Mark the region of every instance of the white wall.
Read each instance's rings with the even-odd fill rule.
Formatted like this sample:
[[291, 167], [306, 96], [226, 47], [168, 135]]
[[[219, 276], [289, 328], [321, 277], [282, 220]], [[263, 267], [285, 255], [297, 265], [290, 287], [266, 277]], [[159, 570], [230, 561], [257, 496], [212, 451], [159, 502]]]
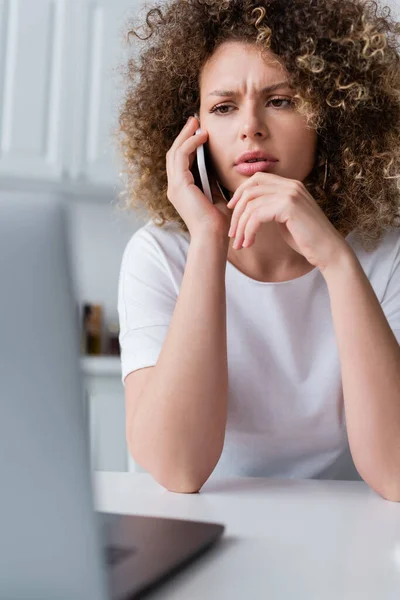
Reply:
[[117, 305], [118, 277], [123, 252], [128, 241], [135, 231], [147, 221], [133, 213], [126, 213], [117, 206], [115, 201], [94, 203], [93, 201], [85, 202], [80, 200], [70, 202], [69, 217], [72, 265], [76, 284], [76, 291], [80, 304], [87, 302], [103, 304], [105, 321], [118, 321]]
[[[68, 209], [69, 245], [75, 292], [80, 306], [84, 302], [103, 304], [105, 321], [118, 321], [117, 304], [118, 280], [121, 261], [123, 252], [127, 243], [134, 232], [148, 221], [150, 217], [138, 216], [136, 212], [130, 211], [123, 211], [115, 199], [86, 200], [80, 197], [63, 195]], [[44, 198], [51, 199], [61, 195], [50, 191], [26, 190], [0, 190], [0, 206], [3, 199], [14, 200], [21, 198], [33, 203]]]

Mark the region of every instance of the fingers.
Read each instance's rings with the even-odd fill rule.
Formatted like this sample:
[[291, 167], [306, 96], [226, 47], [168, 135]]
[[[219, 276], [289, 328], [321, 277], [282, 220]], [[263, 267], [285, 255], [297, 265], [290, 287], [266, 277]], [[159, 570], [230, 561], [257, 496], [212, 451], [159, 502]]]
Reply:
[[181, 151], [186, 155], [188, 155], [195, 151], [198, 146], [204, 144], [208, 136], [208, 134], [205, 130], [195, 135], [192, 135], [187, 139], [180, 145], [175, 152], [175, 154]]
[[236, 230], [239, 222], [242, 216], [246, 210], [246, 208], [248, 212], [250, 209], [250, 201], [254, 201], [258, 197], [263, 194], [266, 195], [272, 192], [271, 186], [257, 186], [250, 189], [245, 190], [241, 197], [239, 194], [233, 204], [233, 205], [228, 204], [229, 208], [233, 210], [231, 220], [231, 224], [229, 232], [229, 237], [234, 237], [236, 234]]
[[167, 154], [174, 155], [177, 149], [182, 145], [184, 141], [193, 136], [193, 135], [199, 126], [199, 122], [196, 118], [192, 117], [186, 123], [179, 134], [175, 139]]
[[194, 160], [194, 154], [198, 146], [205, 143], [208, 136], [208, 132], [202, 132], [194, 136], [196, 130], [198, 129], [198, 120], [194, 118], [191, 122], [186, 123], [179, 135], [178, 135], [166, 156], [168, 176], [180, 180], [179, 174], [181, 175], [190, 168]]
[[257, 213], [254, 212], [247, 217], [246, 220], [239, 224], [238, 232], [237, 232], [233, 246], [234, 249], [238, 249], [242, 247], [247, 247], [251, 246], [254, 242], [257, 231], [260, 226], [260, 221], [258, 217]]
[[186, 171], [191, 168], [194, 161], [195, 152], [198, 146], [199, 146], [205, 142], [207, 137], [207, 133], [199, 133], [201, 134], [194, 135], [190, 138], [185, 141], [176, 151], [174, 155], [174, 167], [178, 172], [182, 173]]
[[[238, 224], [237, 229], [235, 233], [235, 238], [232, 246], [235, 250], [241, 248], [245, 241], [247, 242], [249, 241], [248, 234], [249, 236], [251, 225], [252, 227], [252, 231], [254, 236], [255, 231], [260, 225], [255, 213], [250, 213], [249, 210], [248, 214], [244, 213]], [[246, 230], [247, 232], [247, 238], [246, 235]]]
[[282, 203], [277, 199], [270, 198], [272, 200], [266, 204], [264, 200], [254, 201], [257, 203], [249, 206], [248, 210], [244, 211], [239, 221], [234, 235], [235, 239], [232, 245], [232, 249], [239, 249], [242, 247], [249, 247], [254, 243], [257, 232], [261, 224], [277, 219], [282, 212]]

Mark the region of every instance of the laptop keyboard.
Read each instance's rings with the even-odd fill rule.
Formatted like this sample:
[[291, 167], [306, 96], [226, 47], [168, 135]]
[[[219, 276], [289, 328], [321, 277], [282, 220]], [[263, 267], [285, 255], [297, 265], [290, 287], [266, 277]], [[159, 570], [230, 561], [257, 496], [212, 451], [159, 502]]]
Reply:
[[126, 548], [111, 546], [107, 546], [104, 548], [105, 552], [105, 558], [107, 566], [113, 566], [117, 564], [135, 552], [135, 548]]

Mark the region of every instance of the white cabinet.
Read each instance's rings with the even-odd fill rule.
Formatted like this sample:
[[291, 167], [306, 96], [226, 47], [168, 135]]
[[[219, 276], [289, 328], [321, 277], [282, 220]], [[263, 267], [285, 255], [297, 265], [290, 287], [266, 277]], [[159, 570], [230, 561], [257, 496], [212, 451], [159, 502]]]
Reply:
[[81, 0], [80, 5], [75, 5], [74, 16], [76, 45], [73, 50], [75, 57], [73, 63], [75, 72], [74, 85], [76, 92], [76, 101], [74, 105], [74, 125], [70, 173], [72, 178], [97, 184], [115, 184], [122, 164], [119, 158], [115, 134], [118, 123], [118, 110], [124, 88], [120, 67], [124, 67], [128, 55], [134, 55], [132, 48], [128, 48], [124, 35], [126, 18], [136, 14], [143, 4], [134, 0]]
[[119, 105], [125, 85], [120, 68], [135, 51], [127, 45], [123, 35], [128, 17], [134, 17], [143, 8], [144, 0], [0, 0], [0, 23], [2, 34], [0, 49], [1, 120], [0, 133], [0, 176], [26, 180], [114, 187], [119, 185], [119, 174], [122, 165], [114, 134], [117, 124]]
[[87, 387], [89, 398], [89, 427], [92, 470], [119, 471], [127, 471], [127, 455], [125, 437], [125, 413], [120, 391], [114, 378], [97, 376], [88, 378]]
[[118, 357], [82, 357], [81, 362], [86, 390], [86, 412], [89, 431], [91, 466], [93, 470], [145, 472], [140, 466], [136, 464], [130, 455], [126, 444], [125, 421], [125, 408], [124, 389], [121, 379], [121, 372], [120, 361]]
[[68, 67], [68, 48], [71, 44], [70, 36], [71, 26], [71, 3], [66, 0], [0, 0], [0, 23], [3, 40], [0, 46], [0, 89], [2, 89], [0, 111], [1, 116], [0, 137], [0, 175], [13, 175], [47, 179], [59, 179], [62, 175], [65, 164], [65, 139], [68, 89], [66, 75]]
[[92, 470], [119, 471], [127, 471], [127, 448], [125, 436], [125, 416], [124, 393], [120, 375], [120, 367], [118, 358], [112, 357], [83, 357], [81, 361], [84, 374], [84, 378], [87, 397], [86, 413], [88, 418], [91, 464]]

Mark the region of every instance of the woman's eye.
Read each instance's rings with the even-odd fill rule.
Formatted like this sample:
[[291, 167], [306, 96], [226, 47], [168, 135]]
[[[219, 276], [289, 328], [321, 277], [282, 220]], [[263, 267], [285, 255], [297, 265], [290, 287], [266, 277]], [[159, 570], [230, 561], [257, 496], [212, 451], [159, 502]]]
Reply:
[[[215, 112], [219, 113], [220, 114], [228, 114], [228, 112], [224, 112], [223, 109], [228, 109], [234, 107], [224, 104], [226, 105], [219, 105], [214, 107], [210, 112], [214, 113]], [[277, 103], [287, 102], [290, 107], [292, 103], [293, 102], [289, 99], [285, 98], [271, 98], [267, 103], [267, 104], [273, 102], [279, 102]], [[282, 105], [278, 106], [274, 105], [275, 108], [278, 108]]]
[[223, 108], [224, 109], [232, 108], [231, 106], [227, 105], [219, 105], [221, 106], [217, 106], [212, 109], [211, 112], [216, 112], [221, 114], [225, 114], [227, 113], [221, 112]]
[[274, 98], [276, 99], [271, 99], [270, 102], [288, 102], [290, 106], [291, 103], [291, 100], [283, 98]]

